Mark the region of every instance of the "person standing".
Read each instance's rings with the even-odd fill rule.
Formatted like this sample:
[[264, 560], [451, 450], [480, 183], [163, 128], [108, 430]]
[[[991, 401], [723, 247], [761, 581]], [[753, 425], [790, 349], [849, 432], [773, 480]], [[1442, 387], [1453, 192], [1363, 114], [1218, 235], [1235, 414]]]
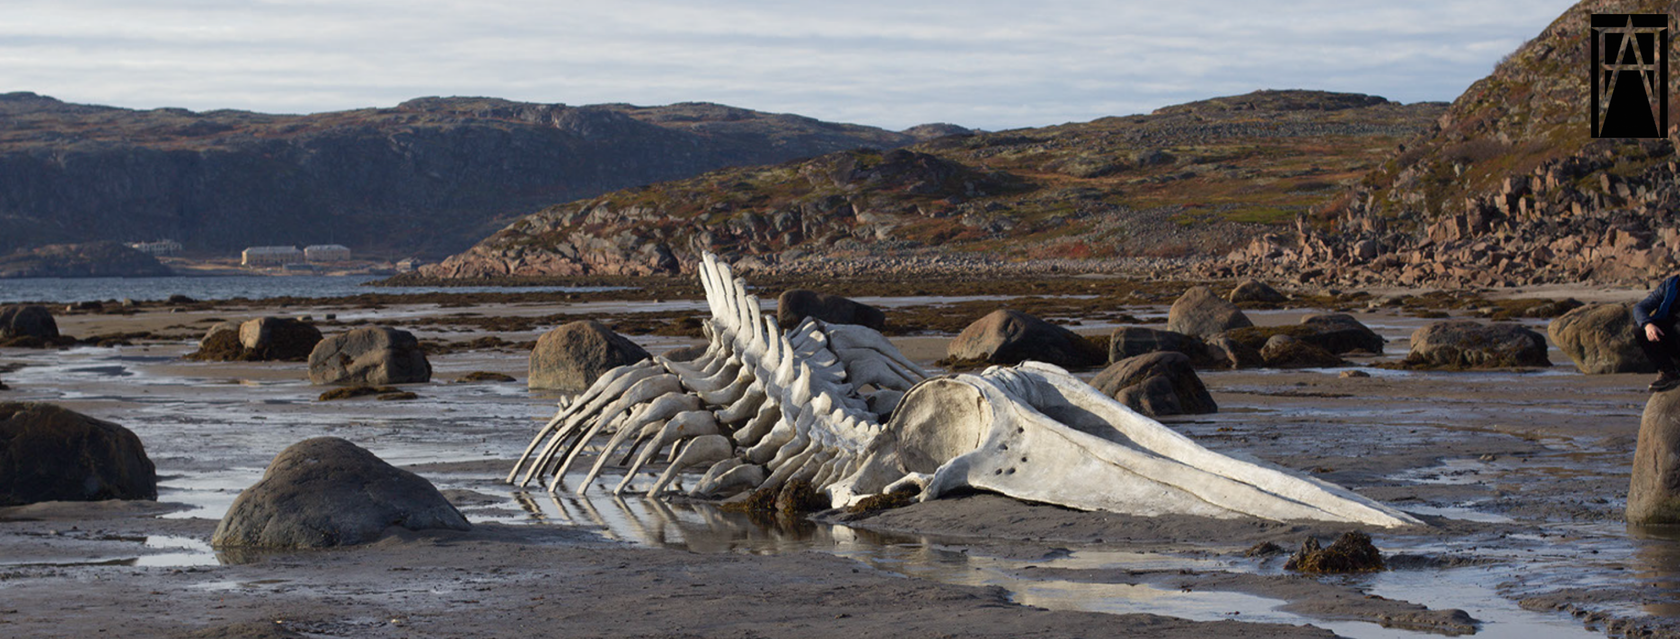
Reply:
[[1675, 362], [1680, 356], [1680, 330], [1676, 330], [1676, 315], [1680, 310], [1680, 274], [1665, 279], [1650, 293], [1632, 308], [1633, 319], [1641, 334], [1636, 337], [1636, 341], [1647, 356], [1657, 367], [1660, 376], [1648, 386], [1649, 392], [1660, 392], [1680, 387], [1680, 369]]

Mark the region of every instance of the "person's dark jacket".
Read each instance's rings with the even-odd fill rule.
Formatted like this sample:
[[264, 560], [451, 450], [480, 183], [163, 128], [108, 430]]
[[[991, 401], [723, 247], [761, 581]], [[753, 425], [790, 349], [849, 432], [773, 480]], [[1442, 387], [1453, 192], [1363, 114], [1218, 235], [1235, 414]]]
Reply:
[[1632, 311], [1636, 326], [1642, 327], [1653, 322], [1664, 324], [1673, 324], [1673, 314], [1677, 298], [1680, 298], [1680, 274], [1666, 279], [1644, 299], [1633, 306]]

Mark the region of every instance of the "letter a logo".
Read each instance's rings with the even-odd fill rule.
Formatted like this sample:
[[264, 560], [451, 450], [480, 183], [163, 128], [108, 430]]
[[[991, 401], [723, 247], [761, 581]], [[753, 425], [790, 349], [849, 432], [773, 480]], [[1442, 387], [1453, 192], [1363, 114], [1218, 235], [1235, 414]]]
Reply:
[[1592, 135], [1596, 138], [1657, 138], [1667, 136], [1668, 86], [1668, 16], [1664, 14], [1593, 14], [1591, 18], [1592, 108]]

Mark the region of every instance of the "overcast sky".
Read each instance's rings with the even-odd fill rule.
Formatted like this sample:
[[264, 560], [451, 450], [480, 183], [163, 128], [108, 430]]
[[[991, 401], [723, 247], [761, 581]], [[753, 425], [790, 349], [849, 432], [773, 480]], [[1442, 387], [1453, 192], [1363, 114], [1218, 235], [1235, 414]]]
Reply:
[[239, 109], [280, 113], [306, 113], [395, 104], [420, 95], [476, 95], [577, 105], [619, 101], [645, 105], [701, 101], [900, 129], [923, 122], [947, 122], [992, 130], [1073, 122], [1149, 111], [1160, 106], [1266, 88], [1304, 88], [1369, 93], [1400, 101], [1451, 100], [1574, 3], [1570, 0], [1292, 0], [1107, 0], [857, 0], [812, 2], [759, 0], [270, 0], [0, 0], [0, 91], [32, 91], [72, 102], [140, 108]]

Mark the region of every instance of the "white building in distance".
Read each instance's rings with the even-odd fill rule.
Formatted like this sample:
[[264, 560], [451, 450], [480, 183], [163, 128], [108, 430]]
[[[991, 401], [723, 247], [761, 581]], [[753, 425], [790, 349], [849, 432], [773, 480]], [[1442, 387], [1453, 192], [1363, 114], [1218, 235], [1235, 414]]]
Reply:
[[130, 243], [129, 246], [141, 252], [154, 256], [161, 256], [174, 255], [180, 252], [183, 248], [180, 243], [172, 240], [166, 239], [154, 242], [142, 242]]
[[342, 245], [331, 244], [327, 245], [311, 245], [303, 249], [304, 257], [308, 262], [325, 262], [346, 261], [351, 259], [351, 249]]
[[244, 266], [260, 266], [281, 265], [304, 262], [306, 258], [303, 251], [301, 251], [294, 246], [261, 246], [247, 248], [242, 251], [240, 263]]

